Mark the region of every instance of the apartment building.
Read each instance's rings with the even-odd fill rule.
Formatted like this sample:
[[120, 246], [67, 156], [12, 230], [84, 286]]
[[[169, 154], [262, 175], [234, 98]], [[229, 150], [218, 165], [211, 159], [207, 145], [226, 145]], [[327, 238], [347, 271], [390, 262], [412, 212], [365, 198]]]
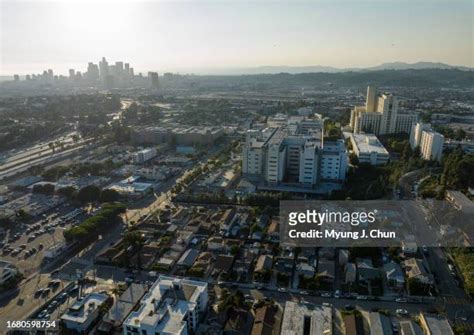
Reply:
[[367, 90], [367, 94], [365, 106], [356, 106], [351, 110], [350, 127], [354, 133], [372, 133], [377, 135], [381, 135], [402, 132], [410, 133], [413, 124], [418, 118], [416, 114], [410, 113], [399, 113], [398, 108], [399, 103], [397, 98], [391, 94], [386, 93], [378, 94], [375, 87], [369, 86]]
[[123, 323], [123, 334], [126, 335], [187, 335], [195, 332], [199, 323], [200, 319], [207, 308], [208, 302], [208, 294], [207, 283], [168, 276], [160, 276], [141, 300], [139, 308], [131, 313]]
[[444, 136], [437, 132], [432, 129], [430, 124], [426, 123], [416, 123], [412, 128], [410, 135], [410, 144], [413, 149], [419, 146], [421, 157], [425, 160], [432, 160], [441, 161], [444, 144]]
[[420, 144], [420, 151], [421, 155], [424, 160], [428, 160], [441, 161], [444, 142], [444, 136], [437, 132], [432, 130], [428, 131], [423, 131]]

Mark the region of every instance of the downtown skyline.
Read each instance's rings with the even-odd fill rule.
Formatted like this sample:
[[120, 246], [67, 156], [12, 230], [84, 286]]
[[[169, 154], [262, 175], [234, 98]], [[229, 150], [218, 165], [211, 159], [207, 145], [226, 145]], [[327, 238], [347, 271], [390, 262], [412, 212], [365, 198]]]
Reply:
[[458, 1], [454, 3], [420, 1], [415, 3], [387, 1], [382, 4], [368, 1], [358, 3], [317, 1], [312, 3], [300, 2], [291, 5], [280, 2], [155, 2], [107, 1], [78, 3], [54, 2], [13, 2], [8, 0], [1, 3], [1, 75], [37, 73], [50, 67], [57, 73], [66, 75], [70, 68], [84, 70], [86, 62], [99, 60], [102, 56], [129, 61], [135, 65], [136, 73], [150, 71], [207, 74], [222, 74], [265, 66], [327, 66], [339, 68], [367, 68], [390, 62], [416, 63], [421, 61], [440, 62], [457, 66], [473, 67], [472, 18], [472, 2]]

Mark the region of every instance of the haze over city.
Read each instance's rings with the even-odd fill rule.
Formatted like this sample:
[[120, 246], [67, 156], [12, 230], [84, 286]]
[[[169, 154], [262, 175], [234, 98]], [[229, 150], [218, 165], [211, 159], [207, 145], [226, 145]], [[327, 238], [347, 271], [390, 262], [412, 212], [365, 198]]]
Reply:
[[202, 1], [106, 0], [44, 1], [0, 0], [0, 334], [114, 335], [380, 335], [474, 335], [474, 125], [473, 0], [449, 1], [426, 0]]
[[187, 73], [229, 73], [238, 69], [265, 66], [308, 66], [319, 65], [346, 68], [372, 67], [387, 62], [409, 62], [430, 61], [473, 67], [473, 1], [444, 2], [440, 1], [366, 1], [357, 3], [344, 1], [323, 1], [291, 3], [259, 1], [253, 2], [231, 1], [218, 2], [204, 1], [186, 2], [136, 1], [95, 1], [77, 2], [55, 1], [14, 1], [4, 0], [1, 4], [1, 62], [0, 75], [25, 74], [52, 68], [57, 73], [66, 74], [69, 68], [83, 69], [88, 61], [98, 61], [103, 56], [128, 60], [136, 65], [136, 71], [169, 71]]

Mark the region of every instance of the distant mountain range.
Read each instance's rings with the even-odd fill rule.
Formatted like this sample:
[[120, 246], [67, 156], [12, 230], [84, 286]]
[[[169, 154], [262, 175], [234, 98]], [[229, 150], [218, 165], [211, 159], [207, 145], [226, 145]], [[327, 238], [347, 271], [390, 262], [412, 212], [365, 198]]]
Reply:
[[[314, 66], [268, 66], [232, 68], [222, 68], [218, 69], [214, 68], [200, 69], [188, 69], [180, 73], [192, 73], [196, 75], [251, 75], [288, 73], [289, 74], [316, 73], [333, 73], [356, 72], [362, 73], [364, 72], [390, 70], [409, 70], [411, 69], [418, 70], [439, 69], [448, 70], [474, 71], [472, 67], [450, 65], [448, 64], [437, 62], [427, 62], [426, 61], [413, 63], [397, 62], [384, 63], [380, 65], [366, 68], [339, 68], [335, 67], [318, 65]], [[13, 80], [13, 76], [4, 76], [0, 76], [0, 81]], [[24, 79], [24, 76], [19, 76], [23, 79]]]
[[245, 74], [249, 75], [256, 74], [265, 74], [288, 73], [292, 74], [303, 73], [325, 73], [356, 72], [370, 71], [391, 70], [404, 70], [413, 69], [417, 70], [424, 69], [456, 69], [466, 71], [472, 71], [474, 68], [463, 66], [457, 66], [436, 62], [419, 62], [415, 63], [395, 62], [385, 63], [377, 66], [365, 68], [339, 68], [328, 66], [264, 66], [248, 68], [240, 68], [236, 69], [222, 70], [222, 74], [228, 74], [241, 75]]

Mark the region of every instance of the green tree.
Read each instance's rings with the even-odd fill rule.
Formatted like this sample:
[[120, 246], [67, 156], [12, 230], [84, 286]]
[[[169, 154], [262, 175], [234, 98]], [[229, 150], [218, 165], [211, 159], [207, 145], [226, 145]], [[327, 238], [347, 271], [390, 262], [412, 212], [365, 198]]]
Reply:
[[102, 203], [107, 202], [114, 202], [118, 201], [120, 197], [119, 193], [115, 190], [111, 189], [105, 189], [100, 192], [99, 201], [100, 202]]
[[78, 194], [77, 195], [77, 200], [81, 203], [86, 203], [93, 202], [98, 200], [101, 192], [100, 188], [94, 185], [88, 185], [79, 190]]

